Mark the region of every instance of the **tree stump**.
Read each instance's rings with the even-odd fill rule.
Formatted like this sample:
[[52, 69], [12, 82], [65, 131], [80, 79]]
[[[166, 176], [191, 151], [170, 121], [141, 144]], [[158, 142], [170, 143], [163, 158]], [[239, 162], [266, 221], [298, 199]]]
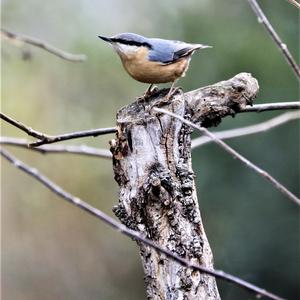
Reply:
[[[191, 129], [180, 121], [168, 115], [155, 112], [152, 107], [161, 107], [202, 126], [208, 127], [218, 125], [223, 117], [234, 114], [247, 105], [251, 104], [258, 91], [258, 83], [249, 73], [241, 73], [230, 79], [219, 83], [186, 93], [177, 92], [168, 103], [163, 100], [167, 90], [160, 90], [146, 101], [139, 100], [119, 110], [117, 114], [117, 122], [118, 130], [116, 138], [111, 141], [115, 179], [119, 185], [119, 203], [112, 209], [120, 221], [128, 227], [135, 230], [181, 257], [185, 258], [204, 267], [213, 269], [213, 256], [204, 229], [200, 213], [192, 168], [191, 153]], [[171, 300], [180, 299], [185, 300], [204, 299], [213, 300], [220, 299], [215, 278], [183, 266], [146, 245], [139, 243], [141, 257], [145, 275], [145, 281], [148, 299], [161, 300]]]

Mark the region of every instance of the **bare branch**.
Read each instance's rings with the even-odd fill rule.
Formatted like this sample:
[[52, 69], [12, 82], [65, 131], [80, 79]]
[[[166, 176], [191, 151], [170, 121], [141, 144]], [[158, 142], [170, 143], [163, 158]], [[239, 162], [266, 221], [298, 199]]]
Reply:
[[[300, 112], [288, 112], [264, 122], [250, 126], [234, 129], [221, 131], [217, 132], [212, 132], [217, 138], [222, 140], [237, 137], [254, 134], [267, 131], [273, 128], [281, 125], [290, 121], [300, 118]], [[198, 147], [211, 142], [212, 140], [207, 136], [202, 136], [192, 140], [192, 150]]]
[[300, 9], [300, 3], [295, 0], [286, 0], [295, 6], [299, 9]]
[[72, 54], [59, 49], [43, 41], [27, 36], [11, 32], [4, 29], [1, 29], [1, 34], [2, 38], [5, 38], [10, 40], [17, 41], [23, 43], [27, 43], [45, 50], [63, 59], [74, 62], [81, 62], [86, 60], [86, 55], [80, 54]]
[[107, 128], [103, 128], [80, 131], [65, 134], [54, 136], [46, 136], [40, 141], [34, 142], [30, 144], [31, 147], [35, 147], [40, 146], [45, 144], [49, 144], [63, 141], [73, 139], [92, 136], [92, 137], [96, 137], [100, 135], [110, 134], [116, 132], [116, 128], [114, 127], [111, 127]]
[[211, 138], [211, 140], [217, 144], [234, 157], [242, 162], [249, 168], [253, 170], [267, 180], [271, 182], [273, 186], [286, 196], [292, 201], [298, 205], [300, 205], [300, 199], [295, 195], [291, 192], [279, 182], [267, 172], [255, 165], [224, 142], [216, 137], [216, 136], [204, 127], [197, 126], [197, 125], [171, 112], [166, 110], [157, 108], [153, 108], [155, 111], [166, 114], [178, 119], [184, 123], [199, 131], [207, 136]]
[[286, 102], [270, 103], [258, 104], [251, 106], [246, 106], [246, 107], [239, 110], [239, 112], [243, 113], [244, 112], [260, 112], [267, 111], [293, 109], [300, 109], [300, 102], [298, 101], [294, 101], [296, 102]]
[[56, 184], [42, 174], [36, 169], [30, 167], [16, 158], [8, 152], [0, 148], [0, 154], [11, 163], [18, 168], [29, 175], [34, 178], [60, 197], [90, 214], [101, 220], [108, 225], [122, 233], [151, 247], [164, 254], [168, 257], [189, 268], [191, 268], [210, 275], [233, 283], [259, 295], [260, 296], [264, 296], [270, 299], [278, 300], [282, 300], [282, 298], [232, 275], [231, 275], [219, 270], [213, 270], [205, 268], [197, 264], [195, 264], [190, 261], [180, 257], [167, 249], [160, 246], [151, 240], [143, 236], [138, 232], [130, 229], [115, 220], [103, 212], [84, 201], [63, 190], [60, 186]]
[[66, 153], [83, 155], [88, 156], [106, 158], [111, 159], [112, 155], [109, 150], [104, 149], [100, 149], [83, 145], [78, 146], [74, 145], [43, 145], [39, 147], [29, 148], [30, 141], [26, 139], [8, 137], [2, 136], [0, 139], [0, 144], [19, 147], [34, 151], [39, 152], [43, 154], [52, 153]]
[[116, 127], [103, 128], [74, 132], [65, 134], [54, 136], [47, 135], [37, 131], [25, 125], [24, 124], [9, 117], [3, 113], [0, 113], [0, 118], [4, 120], [14, 126], [20, 129], [25, 132], [30, 136], [31, 136], [36, 138], [40, 140], [29, 144], [29, 146], [34, 147], [40, 146], [44, 144], [49, 144], [62, 141], [79, 138], [92, 136], [94, 137], [107, 134], [114, 133], [117, 131]]
[[27, 133], [28, 135], [36, 138], [41, 140], [45, 139], [45, 135], [44, 134], [32, 129], [32, 128], [29, 127], [20, 122], [13, 119], [3, 113], [0, 112], [0, 118], [12, 125]]
[[[59, 135], [55, 136], [51, 136], [37, 131], [26, 125], [0, 112], [0, 118], [4, 120], [14, 126], [25, 132], [30, 136], [37, 138], [39, 141], [34, 142], [28, 145], [34, 147], [40, 146], [44, 144], [49, 144], [62, 141], [79, 138], [91, 136], [95, 137], [96, 136], [113, 133], [117, 131], [117, 127], [102, 128], [76, 132]], [[300, 109], [300, 102], [281, 102], [277, 103], [273, 103], [259, 104], [242, 108], [237, 112], [258, 112], [274, 110], [296, 109]]]
[[274, 29], [261, 9], [256, 0], [248, 0], [249, 3], [252, 9], [256, 15], [258, 19], [258, 22], [263, 24], [271, 36], [272, 38], [283, 54], [288, 63], [291, 67], [295, 73], [298, 79], [300, 79], [300, 69], [293, 57], [289, 51], [287, 45], [283, 43], [279, 36]]

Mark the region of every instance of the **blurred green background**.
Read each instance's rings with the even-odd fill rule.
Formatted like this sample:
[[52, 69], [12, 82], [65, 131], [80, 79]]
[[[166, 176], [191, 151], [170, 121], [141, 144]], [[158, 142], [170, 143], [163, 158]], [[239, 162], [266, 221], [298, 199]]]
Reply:
[[[62, 49], [75, 53], [85, 53], [89, 59], [83, 63], [73, 63], [62, 60], [42, 50], [29, 46], [20, 48], [8, 42], [2, 43], [2, 111], [37, 130], [50, 134], [54, 134], [115, 125], [115, 112], [144, 92], [146, 85], [133, 81], [124, 71], [117, 56], [108, 45], [97, 38], [97, 34], [110, 35], [122, 32], [134, 32], [145, 35], [213, 45], [213, 49], [194, 54], [187, 76], [178, 83], [186, 91], [227, 79], [240, 72], [250, 72], [259, 80], [260, 90], [256, 103], [297, 100], [299, 93], [297, 79], [253, 13], [246, 0], [186, 0], [149, 1], [55, 0], [49, 1], [27, 0], [2, 0], [2, 27], [42, 39]], [[82, 211], [66, 203], [31, 178], [7, 163], [2, 162], [2, 300], [98, 299], [121, 299], [126, 300], [145, 299], [143, 275], [136, 244]], [[214, 255], [216, 268], [222, 269], [289, 299], [299, 299], [300, 263], [299, 234], [299, 209], [269, 184], [216, 146], [209, 144], [194, 151], [193, 160], [203, 221]], [[29, 164], [36, 167], [65, 189], [111, 215], [111, 207], [117, 202], [118, 190], [109, 160], [62, 154], [43, 155], [20, 149], [9, 148], [14, 154]], [[266, 133], [230, 140], [229, 144], [270, 173], [292, 191], [299, 194], [299, 123], [294, 121]], [[260, 2], [266, 14], [295, 57], [299, 58], [299, 29], [297, 9], [284, 0], [265, 0]], [[253, 113], [237, 115], [234, 119], [227, 117], [217, 129], [234, 128], [263, 121], [279, 114], [279, 112], [267, 112], [259, 114]], [[218, 281], [222, 299], [255, 299], [255, 296], [230, 284]], [[86, 144], [107, 149], [110, 136], [73, 140], [72, 144]], [[3, 135], [26, 137], [23, 133], [1, 122]], [[30, 52], [31, 59], [24, 60], [24, 51]]]

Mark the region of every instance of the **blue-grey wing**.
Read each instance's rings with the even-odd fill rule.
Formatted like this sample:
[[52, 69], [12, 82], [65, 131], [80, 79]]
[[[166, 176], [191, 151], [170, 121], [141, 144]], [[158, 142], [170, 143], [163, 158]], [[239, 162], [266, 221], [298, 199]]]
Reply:
[[190, 54], [195, 48], [194, 46], [186, 43], [181, 42], [173, 41], [158, 39], [151, 39], [151, 41], [152, 49], [150, 49], [148, 57], [150, 61], [155, 61], [160, 62], [164, 64], [168, 64], [176, 61], [180, 58]]

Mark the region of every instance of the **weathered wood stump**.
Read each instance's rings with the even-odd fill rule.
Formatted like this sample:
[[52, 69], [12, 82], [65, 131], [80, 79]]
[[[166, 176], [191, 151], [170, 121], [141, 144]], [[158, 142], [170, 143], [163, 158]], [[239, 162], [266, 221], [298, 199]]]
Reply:
[[[146, 101], [137, 101], [119, 110], [117, 114], [117, 122], [118, 130], [116, 139], [111, 141], [115, 178], [120, 187], [119, 202], [114, 208], [114, 212], [121, 222], [130, 228], [138, 231], [150, 239], [180, 256], [208, 268], [213, 268], [213, 256], [204, 229], [199, 209], [191, 160], [191, 129], [179, 120], [167, 115], [154, 112], [152, 108], [158, 106], [203, 126], [207, 127], [219, 124], [222, 118], [228, 115], [233, 115], [246, 105], [251, 104], [258, 91], [257, 81], [249, 73], [241, 73], [229, 80], [186, 93], [176, 93], [168, 103], [163, 102], [166, 90], [159, 91]], [[144, 269], [148, 299], [170, 300], [175, 299], [189, 300], [196, 299], [220, 299], [215, 278], [182, 266], [153, 249], [143, 244], [139, 243], [141, 257]]]

